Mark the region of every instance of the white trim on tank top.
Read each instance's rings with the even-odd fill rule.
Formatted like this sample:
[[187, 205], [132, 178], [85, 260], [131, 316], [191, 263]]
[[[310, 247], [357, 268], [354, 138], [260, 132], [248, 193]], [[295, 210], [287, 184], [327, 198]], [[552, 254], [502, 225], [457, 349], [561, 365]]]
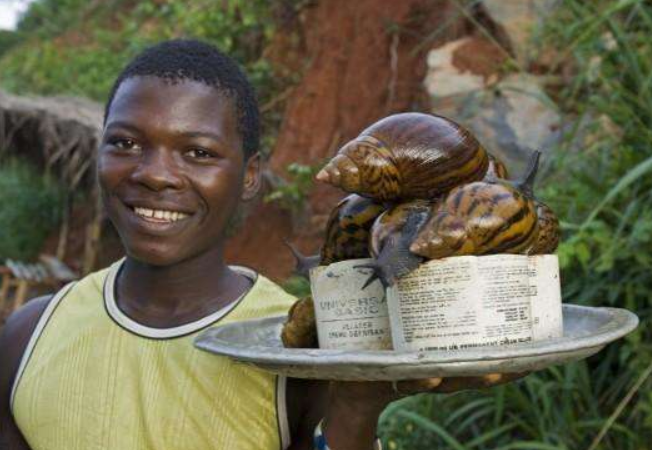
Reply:
[[41, 335], [50, 318], [60, 302], [76, 283], [76, 280], [68, 284], [52, 297], [48, 304], [41, 315], [24, 351], [12, 385], [10, 397], [10, 410], [13, 415], [13, 408], [16, 391], [28, 362]]
[[117, 276], [125, 260], [124, 258], [111, 265], [104, 287], [104, 303], [108, 314], [114, 321], [127, 330], [140, 336], [156, 339], [163, 339], [179, 337], [191, 334], [208, 326], [222, 318], [238, 305], [245, 296], [249, 294], [254, 287], [257, 279], [257, 273], [249, 268], [238, 266], [228, 266], [233, 270], [246, 277], [252, 281], [252, 286], [239, 297], [228, 305], [198, 320], [174, 327], [168, 328], [157, 328], [144, 325], [128, 317], [118, 306], [115, 299], [115, 284]]

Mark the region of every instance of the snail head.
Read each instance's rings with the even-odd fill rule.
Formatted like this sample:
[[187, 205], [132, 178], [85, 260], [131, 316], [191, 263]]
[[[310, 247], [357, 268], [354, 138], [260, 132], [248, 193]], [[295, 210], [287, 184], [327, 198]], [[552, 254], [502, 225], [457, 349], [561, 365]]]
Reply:
[[309, 256], [303, 255], [296, 247], [286, 240], [284, 240], [284, 244], [289, 248], [295, 259], [295, 263], [294, 274], [303, 277], [308, 278], [311, 269], [318, 266], [320, 262], [320, 254]]
[[529, 159], [527, 168], [525, 173], [523, 177], [519, 180], [514, 182], [514, 187], [524, 194], [527, 198], [534, 199], [534, 184], [538, 169], [541, 152], [536, 149], [532, 154]]

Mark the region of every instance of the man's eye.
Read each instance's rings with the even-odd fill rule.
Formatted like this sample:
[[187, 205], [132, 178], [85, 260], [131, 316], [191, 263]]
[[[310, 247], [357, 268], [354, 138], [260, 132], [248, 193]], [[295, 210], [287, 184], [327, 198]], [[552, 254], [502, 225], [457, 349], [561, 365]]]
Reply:
[[186, 153], [189, 157], [197, 159], [204, 159], [213, 157], [213, 155], [209, 152], [203, 149], [198, 148], [194, 148], [187, 151]]
[[134, 140], [126, 138], [119, 138], [111, 141], [110, 143], [114, 146], [120, 149], [125, 150], [131, 150], [138, 149], [140, 148], [136, 142]]

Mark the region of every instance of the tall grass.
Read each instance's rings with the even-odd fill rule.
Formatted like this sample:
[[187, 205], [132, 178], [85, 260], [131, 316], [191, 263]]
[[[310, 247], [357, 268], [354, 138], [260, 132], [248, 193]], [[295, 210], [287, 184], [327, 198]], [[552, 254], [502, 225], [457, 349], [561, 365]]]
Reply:
[[571, 126], [565, 141], [556, 151], [548, 179], [543, 182], [542, 195], [562, 219], [564, 237], [559, 253], [562, 269], [564, 301], [587, 305], [624, 307], [636, 312], [642, 320], [637, 331], [586, 361], [557, 367], [533, 374], [517, 383], [481, 392], [467, 392], [449, 396], [426, 395], [391, 404], [381, 419], [381, 434], [390, 449], [519, 450], [646, 450], [652, 449], [652, 271], [652, 41], [652, 5], [644, 0], [598, 1], [563, 0], [545, 26], [544, 45], [557, 49], [558, 64], [572, 65], [573, 75], [555, 95]]

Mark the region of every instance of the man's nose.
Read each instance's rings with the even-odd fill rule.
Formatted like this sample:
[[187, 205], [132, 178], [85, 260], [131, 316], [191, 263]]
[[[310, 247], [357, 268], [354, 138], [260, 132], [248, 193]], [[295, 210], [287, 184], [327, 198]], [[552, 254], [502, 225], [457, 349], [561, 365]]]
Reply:
[[136, 169], [132, 173], [131, 177], [133, 181], [142, 185], [154, 191], [160, 191], [166, 189], [179, 189], [183, 183], [183, 179], [181, 176], [181, 170], [171, 150], [161, 148], [145, 150]]

